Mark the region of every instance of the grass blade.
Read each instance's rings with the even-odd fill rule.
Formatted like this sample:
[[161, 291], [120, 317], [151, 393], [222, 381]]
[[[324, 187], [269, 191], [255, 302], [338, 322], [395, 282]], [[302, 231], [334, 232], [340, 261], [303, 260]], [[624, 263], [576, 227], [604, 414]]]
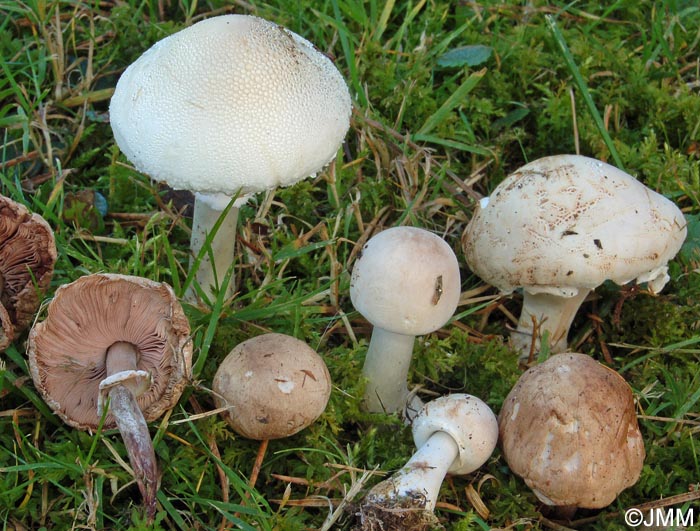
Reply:
[[562, 53], [562, 56], [572, 76], [577, 87], [581, 93], [585, 103], [594, 120], [596, 126], [617, 167], [624, 170], [622, 161], [607, 130], [594, 102], [588, 87], [579, 70], [572, 54], [552, 15], [545, 15], [546, 22], [554, 38]]

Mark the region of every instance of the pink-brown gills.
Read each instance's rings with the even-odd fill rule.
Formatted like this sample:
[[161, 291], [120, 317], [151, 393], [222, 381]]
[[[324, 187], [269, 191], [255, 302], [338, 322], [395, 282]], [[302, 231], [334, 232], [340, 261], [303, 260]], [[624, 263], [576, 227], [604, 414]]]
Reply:
[[53, 232], [47, 222], [38, 214], [32, 213], [24, 206], [6, 197], [0, 195], [0, 349], [4, 350], [31, 321], [51, 280], [57, 255]]

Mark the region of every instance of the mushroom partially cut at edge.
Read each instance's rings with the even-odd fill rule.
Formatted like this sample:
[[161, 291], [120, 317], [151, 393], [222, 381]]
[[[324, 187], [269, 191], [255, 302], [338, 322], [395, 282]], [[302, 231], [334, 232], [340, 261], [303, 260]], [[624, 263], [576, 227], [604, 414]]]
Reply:
[[32, 213], [24, 206], [0, 194], [0, 350], [4, 350], [31, 321], [51, 280], [57, 256], [53, 232], [47, 222], [38, 214]]
[[31, 373], [36, 387], [54, 412], [68, 424], [79, 429], [94, 430], [99, 426], [105, 405], [109, 404], [104, 427], [117, 427], [123, 437], [149, 519], [155, 516], [158, 473], [154, 451], [146, 423], [157, 418], [177, 402], [190, 375], [192, 351], [189, 324], [173, 291], [168, 285], [138, 277], [110, 274], [96, 274], [83, 277], [59, 288], [48, 306], [48, 315], [44, 321], [35, 325], [30, 333], [28, 350]]

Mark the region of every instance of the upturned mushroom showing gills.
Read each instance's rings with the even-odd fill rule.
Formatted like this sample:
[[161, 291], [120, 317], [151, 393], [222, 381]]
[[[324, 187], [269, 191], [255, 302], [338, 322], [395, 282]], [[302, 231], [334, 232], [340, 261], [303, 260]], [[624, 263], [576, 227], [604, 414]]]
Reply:
[[650, 292], [658, 293], [668, 281], [667, 264], [679, 251], [686, 236], [686, 221], [676, 205], [626, 173], [604, 162], [578, 155], [557, 155], [536, 160], [520, 168], [497, 186], [489, 197], [484, 198], [463, 234], [462, 243], [468, 266], [480, 277], [506, 294], [522, 287], [524, 297], [523, 306], [517, 327], [511, 334], [512, 343], [521, 353], [521, 361], [539, 349], [541, 339], [546, 332], [552, 353], [567, 350], [567, 335], [577, 309], [591, 291], [608, 279], [620, 285], [631, 282], [646, 283]]
[[153, 446], [146, 423], [154, 420], [176, 404], [187, 382], [191, 368], [192, 347], [189, 324], [171, 288], [167, 285], [138, 277], [110, 274], [97, 274], [82, 277], [71, 283], [59, 287], [48, 306], [46, 319], [34, 326], [30, 333], [28, 349], [30, 369], [36, 388], [55, 413], [70, 426], [91, 431], [97, 429], [104, 414], [104, 428], [117, 427], [122, 435], [139, 488], [143, 497], [146, 515], [150, 519], [154, 518], [159, 477]]
[[447, 473], [455, 475], [465, 475], [475, 471], [487, 461], [494, 451], [498, 438], [498, 425], [496, 417], [489, 407], [479, 398], [465, 394], [453, 394], [440, 397], [425, 404], [413, 420], [412, 427], [414, 441], [418, 450], [400, 471], [372, 488], [361, 505], [359, 516], [362, 531], [395, 530], [414, 531], [432, 529], [438, 523], [434, 513], [441, 485]]
[[[228, 204], [236, 197], [236, 201], [211, 243], [211, 255], [206, 253], [195, 278], [209, 299], [217, 293], [226, 272], [233, 262], [238, 207], [250, 194], [292, 184], [320, 171], [334, 159], [349, 127], [351, 99], [343, 77], [330, 60], [307, 40], [276, 24], [257, 17], [244, 15], [222, 15], [199, 22], [156, 43], [125, 71], [119, 80], [110, 104], [110, 119], [116, 143], [136, 168], [158, 181], [166, 181], [172, 188], [195, 191], [195, 203], [190, 252], [196, 257]], [[193, 289], [185, 297], [192, 302], [198, 299]], [[230, 283], [227, 297], [234, 289]]]
[[38, 214], [32, 213], [24, 206], [0, 194], [0, 351], [4, 350], [31, 321], [52, 278], [57, 254], [53, 232], [47, 222]]
[[374, 326], [362, 373], [367, 380], [364, 398], [365, 408], [371, 412], [401, 413], [408, 420], [422, 407], [422, 401], [416, 396], [410, 396], [407, 384], [407, 378], [413, 351], [415, 337], [433, 332], [445, 325], [455, 312], [461, 292], [460, 272], [457, 259], [451, 247], [440, 237], [424, 229], [412, 227], [394, 227], [380, 232], [367, 241], [353, 267], [350, 286], [350, 296], [355, 309]]
[[637, 422], [631, 388], [620, 375], [586, 355], [577, 353], [561, 353], [526, 371], [508, 395], [499, 414], [500, 443], [506, 460], [511, 470], [522, 478], [544, 504], [555, 507], [561, 515], [571, 514], [577, 508], [602, 508], [612, 503], [622, 490], [634, 484], [640, 475], [645, 455], [644, 443]]

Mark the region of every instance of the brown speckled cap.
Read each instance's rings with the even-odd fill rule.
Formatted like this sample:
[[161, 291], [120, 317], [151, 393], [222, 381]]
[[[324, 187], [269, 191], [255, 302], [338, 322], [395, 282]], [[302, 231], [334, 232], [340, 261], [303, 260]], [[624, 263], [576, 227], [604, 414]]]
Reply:
[[52, 229], [40, 215], [31, 213], [26, 207], [4, 196], [0, 196], [0, 284], [2, 288], [0, 298], [0, 350], [6, 348], [25, 327], [30, 323], [51, 280], [57, 255]]
[[584, 354], [565, 353], [554, 356], [525, 372], [506, 398], [499, 416], [500, 443], [509, 467], [524, 480], [541, 501], [549, 505], [600, 508], [611, 504], [619, 493], [636, 482], [642, 469], [645, 453], [643, 440], [638, 427], [631, 388], [620, 375]]
[[[154, 420], [177, 402], [187, 381], [191, 368], [192, 347], [189, 324], [173, 291], [168, 285], [139, 277], [111, 274], [95, 274], [82, 277], [71, 283], [60, 287], [48, 307], [48, 315], [44, 321], [35, 325], [30, 333], [28, 350], [31, 373], [36, 387], [55, 413], [71, 426], [83, 429], [95, 429], [99, 423], [98, 408], [99, 387], [106, 375], [105, 359], [107, 348], [118, 342], [132, 343], [138, 351], [137, 369], [151, 374], [151, 386], [136, 399], [147, 422]], [[115, 425], [109, 413], [106, 420], [107, 428]]]
[[213, 386], [218, 407], [230, 407], [223, 416], [236, 432], [248, 438], [259, 440], [273, 439], [291, 436], [309, 425], [319, 417], [325, 409], [331, 392], [331, 382], [328, 370], [322, 358], [303, 341], [283, 334], [269, 333], [249, 339], [236, 346], [222, 362], [214, 377]]

